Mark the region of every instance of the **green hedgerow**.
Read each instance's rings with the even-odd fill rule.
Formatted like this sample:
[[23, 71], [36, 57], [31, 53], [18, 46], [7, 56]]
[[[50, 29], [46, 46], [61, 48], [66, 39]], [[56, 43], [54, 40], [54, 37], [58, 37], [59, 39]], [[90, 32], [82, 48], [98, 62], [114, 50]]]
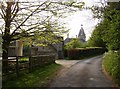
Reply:
[[114, 79], [116, 83], [117, 82], [120, 86], [120, 51], [109, 51], [109, 52], [105, 54], [104, 61], [103, 62], [105, 70], [113, 77], [113, 81]]

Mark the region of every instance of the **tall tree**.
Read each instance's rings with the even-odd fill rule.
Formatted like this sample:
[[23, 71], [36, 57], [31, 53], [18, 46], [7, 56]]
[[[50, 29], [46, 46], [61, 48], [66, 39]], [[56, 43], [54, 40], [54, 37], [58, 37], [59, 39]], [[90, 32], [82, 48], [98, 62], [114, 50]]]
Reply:
[[88, 45], [94, 47], [106, 47], [106, 43], [103, 41], [103, 37], [105, 33], [104, 27], [102, 23], [101, 23], [97, 25], [94, 30], [89, 40], [88, 41]]
[[119, 5], [120, 7], [120, 2], [110, 2], [112, 3], [108, 3], [108, 7], [105, 9], [104, 14], [104, 18], [103, 23], [105, 28], [103, 29], [107, 28], [106, 29], [103, 40], [107, 43], [108, 49], [113, 50], [119, 50], [120, 48], [119, 44], [120, 46], [120, 38], [119, 40], [120, 36], [120, 30], [119, 32], [120, 26], [120, 10]]
[[[97, 10], [101, 10], [99, 14], [99, 12], [95, 13], [95, 16], [101, 15], [102, 13], [101, 21], [97, 28], [97, 30], [96, 28], [90, 40], [94, 42], [95, 43], [99, 42], [97, 41], [101, 42], [100, 41], [98, 38], [98, 36], [101, 40], [102, 41], [105, 43], [106, 43], [107, 48], [110, 50], [119, 50], [120, 48], [120, 38], [119, 40], [120, 36], [120, 30], [119, 32], [120, 26], [120, 2], [111, 2], [107, 3], [107, 7], [106, 5], [103, 9], [95, 9]], [[97, 32], [97, 34], [94, 33]], [[101, 37], [100, 35], [101, 33]]]

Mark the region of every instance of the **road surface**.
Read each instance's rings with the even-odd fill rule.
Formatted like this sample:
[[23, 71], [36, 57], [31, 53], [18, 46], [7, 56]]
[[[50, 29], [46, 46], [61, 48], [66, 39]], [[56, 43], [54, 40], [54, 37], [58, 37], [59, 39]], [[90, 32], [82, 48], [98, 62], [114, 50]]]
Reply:
[[114, 87], [112, 81], [108, 79], [102, 71], [102, 57], [104, 56], [100, 55], [102, 56], [98, 56], [91, 58], [83, 60], [73, 60], [66, 62], [68, 61], [62, 60], [64, 61], [60, 60], [62, 61], [57, 61], [57, 63], [63, 64], [64, 67], [63, 70], [61, 70], [57, 76], [57, 77], [54, 78], [49, 85], [49, 87]]

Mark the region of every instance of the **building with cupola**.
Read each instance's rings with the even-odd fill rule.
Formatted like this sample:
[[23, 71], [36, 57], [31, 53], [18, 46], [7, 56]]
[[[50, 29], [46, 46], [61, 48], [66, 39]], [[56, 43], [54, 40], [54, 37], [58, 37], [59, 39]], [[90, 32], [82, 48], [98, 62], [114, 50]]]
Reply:
[[80, 28], [78, 36], [75, 37], [77, 38], [69, 38], [69, 34], [67, 34], [67, 38], [64, 40], [64, 44], [68, 43], [69, 42], [73, 39], [74, 39], [78, 38], [80, 42], [86, 42], [86, 35], [83, 28], [83, 25], [81, 23], [81, 28]]
[[81, 28], [78, 35], [78, 39], [82, 42], [85, 42], [86, 41], [86, 37], [83, 27], [83, 25], [81, 25]]

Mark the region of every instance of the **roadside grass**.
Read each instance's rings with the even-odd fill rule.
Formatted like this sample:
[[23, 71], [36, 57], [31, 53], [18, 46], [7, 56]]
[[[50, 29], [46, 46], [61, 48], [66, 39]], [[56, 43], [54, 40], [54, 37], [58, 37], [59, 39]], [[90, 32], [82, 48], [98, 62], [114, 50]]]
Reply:
[[109, 51], [109, 52], [105, 54], [103, 61], [103, 65], [105, 69], [108, 73], [113, 79], [113, 81], [115, 81], [120, 87], [120, 51]]
[[40, 68], [35, 69], [33, 72], [29, 73], [23, 75], [18, 77], [19, 78], [15, 78], [11, 80], [5, 82], [2, 87], [4, 88], [2, 89], [5, 89], [15, 87], [23, 88], [26, 87], [32, 87], [30, 88], [34, 87], [32, 88], [37, 87], [41, 87], [46, 86], [46, 85], [49, 81], [49, 80], [53, 78], [57, 71], [58, 70], [61, 68], [61, 65], [57, 64], [53, 63], [55, 64], [48, 65]]

